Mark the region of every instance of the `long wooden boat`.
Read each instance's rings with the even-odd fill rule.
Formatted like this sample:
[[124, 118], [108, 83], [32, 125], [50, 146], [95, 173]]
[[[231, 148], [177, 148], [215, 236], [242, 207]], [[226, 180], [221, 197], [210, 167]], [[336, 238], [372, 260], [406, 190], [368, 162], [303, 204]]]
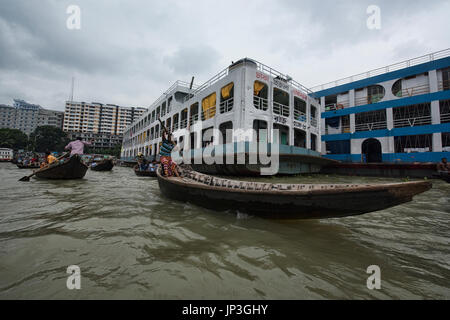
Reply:
[[135, 166], [133, 170], [137, 176], [150, 177], [156, 177], [157, 175], [155, 170], [154, 172], [148, 171], [140, 171], [138, 168], [138, 166]]
[[411, 201], [415, 195], [425, 192], [431, 188], [432, 184], [428, 181], [382, 184], [279, 184], [239, 181], [219, 178], [180, 168], [181, 178], [162, 176], [159, 168], [157, 175], [160, 188], [163, 195], [176, 200], [190, 202], [203, 207], [218, 210], [226, 210], [230, 209], [252, 214], [266, 218], [285, 219], [316, 219], [359, 215], [388, 208]]
[[36, 169], [40, 167], [39, 164], [29, 165], [24, 165], [20, 163], [17, 163], [16, 166], [20, 169]]
[[110, 159], [106, 159], [104, 160], [92, 163], [96, 163], [96, 165], [94, 166], [90, 165], [91, 170], [96, 171], [111, 171], [114, 166], [114, 164], [112, 160]]
[[77, 155], [74, 155], [64, 162], [51, 164], [47, 167], [40, 169], [35, 172], [35, 177], [45, 179], [80, 179], [84, 177], [88, 169], [88, 166], [82, 162], [81, 157]]

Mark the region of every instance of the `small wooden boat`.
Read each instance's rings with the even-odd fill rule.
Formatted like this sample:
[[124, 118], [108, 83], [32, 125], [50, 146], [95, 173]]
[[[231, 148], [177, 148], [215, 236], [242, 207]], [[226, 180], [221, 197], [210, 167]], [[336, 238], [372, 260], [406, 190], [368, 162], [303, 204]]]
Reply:
[[34, 173], [37, 178], [48, 179], [80, 179], [84, 177], [89, 167], [81, 161], [81, 156], [75, 155], [65, 161], [61, 163], [53, 163], [46, 167], [38, 170]]
[[157, 175], [160, 188], [163, 195], [173, 199], [192, 203], [204, 207], [217, 210], [225, 210], [230, 209], [252, 214], [266, 218], [285, 219], [314, 219], [353, 216], [384, 209], [411, 201], [415, 195], [425, 192], [431, 188], [432, 184], [426, 181], [383, 184], [279, 184], [239, 181], [214, 177], [196, 172], [188, 169], [179, 168], [181, 178], [162, 176], [159, 168]]
[[[91, 170], [96, 171], [111, 171], [114, 166], [114, 164], [112, 160], [110, 159], [105, 159], [100, 161], [95, 161], [90, 165]], [[95, 163], [95, 165], [93, 166], [91, 165]]]
[[141, 171], [139, 170], [137, 165], [136, 165], [133, 170], [137, 176], [150, 177], [155, 177], [157, 176], [156, 171]]
[[22, 163], [17, 163], [16, 166], [20, 169], [36, 169], [40, 167], [38, 163], [36, 164], [23, 165]]

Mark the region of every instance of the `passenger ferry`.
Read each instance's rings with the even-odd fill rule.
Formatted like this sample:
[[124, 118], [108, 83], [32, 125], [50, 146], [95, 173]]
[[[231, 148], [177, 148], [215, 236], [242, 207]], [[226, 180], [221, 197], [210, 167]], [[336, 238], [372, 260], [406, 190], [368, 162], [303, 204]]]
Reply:
[[[161, 119], [165, 125], [176, 137], [180, 136], [177, 142], [185, 152], [189, 149], [195, 154], [211, 144], [233, 146], [233, 157], [237, 154], [237, 150], [245, 150], [246, 164], [207, 165], [203, 163], [194, 163], [194, 169], [206, 173], [233, 174], [255, 174], [259, 172], [260, 163], [253, 165], [248, 162], [249, 143], [256, 142], [279, 146], [280, 158], [278, 174], [292, 174], [318, 172], [323, 165], [333, 161], [321, 157], [319, 101], [311, 96], [312, 92], [288, 76], [252, 59], [244, 58], [232, 64], [217, 74], [201, 86], [181, 81], [176, 82], [144, 112], [140, 118], [125, 129], [121, 156], [122, 160], [131, 160], [140, 153], [149, 158], [158, 156], [162, 127], [157, 119]], [[192, 129], [200, 124], [202, 134], [212, 128], [218, 129], [223, 136], [223, 140], [217, 141], [217, 137], [198, 140]], [[256, 136], [250, 137], [238, 133], [240, 128], [242, 132], [249, 128], [256, 130]], [[226, 138], [226, 133], [230, 128], [237, 134]], [[273, 129], [278, 129], [278, 135], [274, 135]], [[181, 130], [188, 134], [182, 135]]]
[[13, 150], [8, 148], [0, 148], [0, 162], [8, 162], [12, 160], [13, 158]]
[[322, 152], [327, 158], [353, 163], [415, 163], [440, 162], [442, 157], [450, 158], [450, 48], [435, 52], [318, 86], [311, 89], [315, 98], [320, 99], [321, 105]]

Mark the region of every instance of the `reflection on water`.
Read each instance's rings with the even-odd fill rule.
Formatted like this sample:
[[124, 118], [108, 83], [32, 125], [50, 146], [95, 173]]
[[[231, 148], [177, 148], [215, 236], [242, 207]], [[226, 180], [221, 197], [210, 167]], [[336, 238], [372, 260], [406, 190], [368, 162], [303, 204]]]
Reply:
[[[64, 181], [32, 180], [28, 183], [16, 181], [30, 171], [20, 170], [10, 163], [0, 163], [0, 174], [2, 182], [0, 193], [0, 298], [79, 298], [212, 299], [333, 299], [450, 298], [449, 282], [450, 274], [449, 225], [450, 202], [448, 198], [450, 185], [440, 181], [433, 181], [433, 189], [416, 197], [413, 202], [386, 210], [355, 217], [324, 220], [282, 221], [265, 220], [236, 212], [219, 213], [186, 203], [174, 202], [162, 197], [155, 178], [136, 177], [131, 168], [115, 167], [112, 172], [88, 172], [84, 180]], [[265, 178], [264, 181], [297, 182], [375, 182], [400, 181], [391, 179], [312, 176], [311, 177]], [[81, 290], [68, 290], [66, 269], [70, 264], [81, 267]], [[368, 265], [378, 265], [381, 269], [381, 290], [369, 290], [366, 286]]]

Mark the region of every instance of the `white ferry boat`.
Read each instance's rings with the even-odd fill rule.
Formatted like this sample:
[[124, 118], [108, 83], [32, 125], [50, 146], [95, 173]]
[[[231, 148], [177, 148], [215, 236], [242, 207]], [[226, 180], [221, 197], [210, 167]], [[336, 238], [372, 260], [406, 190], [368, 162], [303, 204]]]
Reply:
[[[185, 152], [190, 149], [193, 153], [202, 150], [210, 144], [234, 146], [233, 151], [235, 156], [238, 150], [244, 150], [248, 158], [249, 144], [255, 139], [260, 143], [279, 146], [279, 174], [292, 174], [318, 172], [323, 165], [333, 161], [321, 157], [320, 128], [320, 102], [311, 96], [312, 92], [288, 76], [252, 59], [244, 58], [232, 64], [200, 86], [180, 81], [176, 82], [144, 112], [142, 116], [125, 129], [121, 156], [122, 160], [132, 160], [140, 153], [149, 158], [158, 156], [162, 128], [158, 119], [178, 138], [177, 142]], [[194, 169], [204, 173], [233, 174], [258, 174], [260, 165], [251, 165], [246, 157], [246, 164], [207, 165], [203, 163], [194, 164]], [[218, 129], [223, 135], [223, 140], [218, 141], [214, 138], [198, 139], [192, 128], [201, 126], [202, 134], [212, 128]], [[256, 136], [252, 137], [238, 134], [226, 138], [226, 132], [230, 129], [236, 132], [252, 129], [256, 130]], [[278, 129], [278, 136], [274, 135], [273, 129]]]
[[8, 162], [12, 160], [13, 156], [13, 150], [8, 148], [0, 148], [0, 162]]

